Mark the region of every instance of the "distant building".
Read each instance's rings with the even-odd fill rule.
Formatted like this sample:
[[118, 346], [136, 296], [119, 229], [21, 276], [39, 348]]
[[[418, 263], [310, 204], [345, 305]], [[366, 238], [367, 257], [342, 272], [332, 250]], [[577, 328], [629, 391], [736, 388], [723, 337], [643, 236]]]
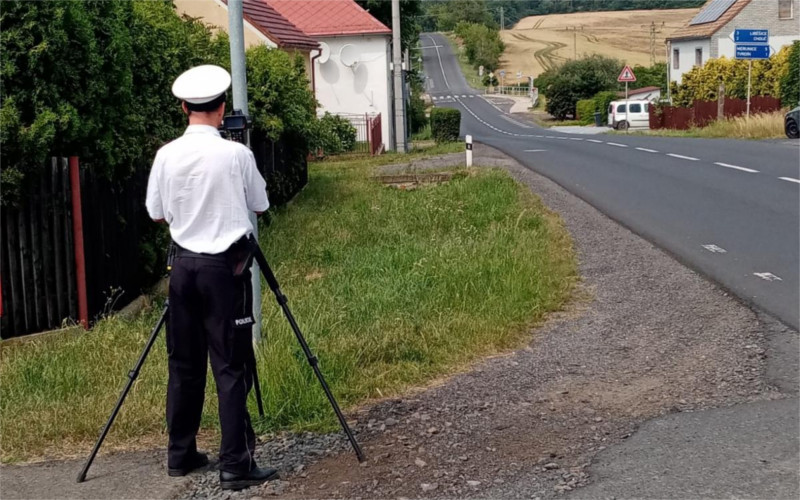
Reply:
[[[262, 44], [272, 48], [280, 49], [292, 55], [298, 54], [303, 58], [306, 72], [309, 78], [309, 84], [312, 89], [314, 76], [311, 61], [311, 52], [317, 52], [319, 47], [318, 43], [287, 20], [271, 7], [263, 0], [243, 0], [243, 11], [244, 42], [246, 48]], [[199, 19], [217, 29], [228, 30], [228, 23], [227, 0], [172, 0], [179, 13], [190, 17]]]
[[734, 29], [769, 29], [771, 53], [779, 51], [782, 47], [800, 39], [800, 29], [797, 24], [800, 14], [800, 0], [708, 0], [697, 15], [684, 27], [674, 33], [668, 39], [670, 80], [680, 83], [683, 75], [695, 66], [702, 66], [709, 59], [723, 57], [733, 59], [735, 55], [735, 45], [733, 39]]
[[[661, 88], [657, 86], [650, 86], [641, 88], [629, 90], [628, 97], [631, 100], [646, 100], [652, 102], [660, 101], [661, 95]], [[621, 98], [625, 98], [625, 92], [618, 92], [618, 96]]]

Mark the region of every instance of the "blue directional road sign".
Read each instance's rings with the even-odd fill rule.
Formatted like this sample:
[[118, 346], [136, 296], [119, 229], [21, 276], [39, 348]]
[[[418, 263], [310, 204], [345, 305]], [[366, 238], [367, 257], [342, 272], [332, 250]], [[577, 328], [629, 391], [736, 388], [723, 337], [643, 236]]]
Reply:
[[770, 54], [770, 49], [769, 45], [745, 44], [737, 44], [735, 47], [735, 59], [768, 59]]
[[737, 44], [769, 44], [769, 30], [763, 29], [736, 29], [734, 33], [734, 42]]

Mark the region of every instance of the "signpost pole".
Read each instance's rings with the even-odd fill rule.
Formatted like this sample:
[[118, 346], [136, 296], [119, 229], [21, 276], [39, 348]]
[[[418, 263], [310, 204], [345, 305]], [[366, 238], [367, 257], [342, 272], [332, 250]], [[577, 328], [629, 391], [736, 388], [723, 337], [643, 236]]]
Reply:
[[630, 125], [630, 113], [628, 99], [628, 81], [626, 81], [625, 84], [625, 102], [626, 118], [627, 126], [625, 130], [627, 135]]
[[751, 97], [751, 80], [752, 64], [752, 60], [749, 60], [748, 69], [748, 77], [747, 98], [746, 113], [746, 117], [748, 120], [750, 115]]

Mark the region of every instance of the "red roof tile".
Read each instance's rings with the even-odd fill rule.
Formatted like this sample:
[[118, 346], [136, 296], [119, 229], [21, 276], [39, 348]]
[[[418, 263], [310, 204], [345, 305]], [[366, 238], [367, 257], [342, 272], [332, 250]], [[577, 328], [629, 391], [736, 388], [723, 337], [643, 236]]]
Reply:
[[328, 36], [365, 34], [391, 34], [391, 30], [371, 15], [353, 0], [265, 0], [268, 4], [308, 35], [321, 37]]
[[[319, 49], [319, 44], [269, 5], [263, 0], [243, 0], [243, 18], [281, 48], [294, 48], [306, 50]], [[223, 0], [226, 4], [228, 0]]]

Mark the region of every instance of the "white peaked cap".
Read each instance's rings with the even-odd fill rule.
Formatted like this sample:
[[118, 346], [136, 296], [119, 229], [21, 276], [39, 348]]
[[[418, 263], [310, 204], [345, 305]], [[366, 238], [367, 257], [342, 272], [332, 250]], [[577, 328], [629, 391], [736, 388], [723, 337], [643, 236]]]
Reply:
[[192, 104], [201, 104], [209, 102], [215, 99], [227, 91], [231, 84], [231, 76], [224, 68], [214, 65], [202, 65], [190, 69], [181, 74], [174, 82], [172, 88], [172, 93], [178, 98]]

